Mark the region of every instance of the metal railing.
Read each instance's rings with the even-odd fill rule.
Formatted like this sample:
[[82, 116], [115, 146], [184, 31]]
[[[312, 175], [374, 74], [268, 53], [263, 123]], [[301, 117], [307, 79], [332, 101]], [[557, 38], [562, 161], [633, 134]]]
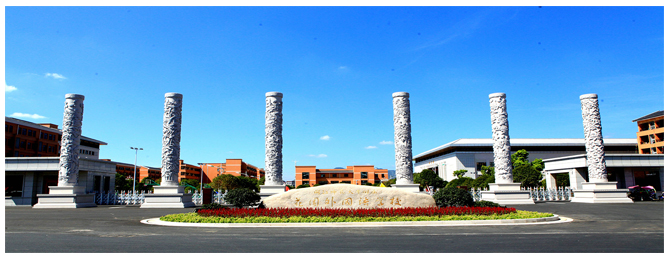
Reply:
[[130, 191], [122, 191], [118, 192], [109, 192], [95, 193], [95, 203], [98, 205], [140, 205], [144, 202], [145, 198], [145, 194], [152, 193], [147, 191], [138, 191], [134, 192]]
[[[534, 201], [569, 201], [574, 192], [569, 187], [547, 188], [539, 188], [522, 188], [521, 191], [529, 191], [531, 196]], [[487, 189], [474, 189], [473, 187], [470, 191], [474, 201], [481, 201], [481, 192]]]
[[[145, 198], [145, 194], [153, 193], [150, 191], [137, 191], [133, 193], [132, 191], [117, 191], [113, 192], [109, 192], [95, 193], [95, 203], [98, 205], [140, 205], [144, 203]], [[224, 198], [226, 193], [219, 192], [213, 194], [212, 202], [220, 204], [226, 204]], [[192, 201], [197, 205], [202, 205], [203, 199], [202, 192], [196, 191], [192, 193]]]

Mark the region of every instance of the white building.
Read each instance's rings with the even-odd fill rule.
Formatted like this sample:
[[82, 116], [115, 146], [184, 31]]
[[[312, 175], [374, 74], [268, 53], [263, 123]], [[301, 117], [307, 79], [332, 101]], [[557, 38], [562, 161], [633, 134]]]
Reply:
[[[414, 156], [413, 160], [415, 161], [414, 172], [418, 173], [424, 169], [433, 169], [442, 178], [448, 181], [455, 179], [453, 172], [457, 170], [467, 170], [466, 176], [475, 178], [477, 175], [481, 175], [480, 171], [482, 166], [493, 166], [494, 159], [493, 154], [493, 140], [489, 138], [487, 139], [459, 139], [421, 153]], [[584, 138], [540, 139], [526, 139], [514, 138], [510, 140], [511, 150], [513, 153], [524, 148], [529, 154], [529, 161], [539, 158], [544, 160], [555, 158], [585, 154], [586, 152]], [[629, 139], [604, 139], [605, 150], [606, 154], [637, 154], [637, 143], [635, 138]]]

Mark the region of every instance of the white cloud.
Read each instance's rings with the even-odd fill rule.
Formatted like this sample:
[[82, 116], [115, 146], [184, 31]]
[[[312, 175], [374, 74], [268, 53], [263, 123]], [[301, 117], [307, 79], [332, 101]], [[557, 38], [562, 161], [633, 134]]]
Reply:
[[325, 154], [321, 154], [315, 155], [311, 154], [307, 156], [319, 158], [324, 158], [328, 156]]
[[375, 149], [378, 147], [376, 146], [369, 146], [365, 147], [365, 149]]
[[384, 145], [388, 145], [393, 144], [393, 141], [382, 141], [378, 144]]
[[16, 90], [18, 89], [14, 86], [10, 86], [5, 83], [5, 92], [11, 92]]
[[52, 77], [56, 79], [67, 79], [67, 78], [60, 74], [56, 73], [47, 73], [46, 72], [45, 77]]
[[11, 113], [10, 117], [22, 118], [26, 118], [41, 119], [46, 118], [46, 117], [36, 114], [27, 114], [16, 112], [12, 114]]
[[320, 136], [320, 140], [326, 140], [326, 141], [330, 139], [330, 136], [326, 135], [321, 137]]
[[349, 68], [346, 66], [341, 66], [339, 67], [338, 68], [338, 69], [342, 70], [346, 70]]

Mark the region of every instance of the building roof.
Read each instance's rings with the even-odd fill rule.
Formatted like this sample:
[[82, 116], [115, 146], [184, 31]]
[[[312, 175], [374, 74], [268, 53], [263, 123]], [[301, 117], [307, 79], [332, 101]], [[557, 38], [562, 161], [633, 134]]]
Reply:
[[[548, 146], [585, 146], [585, 140], [582, 138], [537, 138], [533, 139], [525, 138], [511, 138], [509, 144], [513, 147], [539, 146], [541, 147]], [[412, 157], [415, 159], [449, 148], [460, 147], [493, 147], [493, 139], [489, 138], [467, 138], [465, 139], [459, 139], [421, 153]], [[606, 138], [604, 141], [604, 145], [609, 146], [637, 146], [637, 142], [635, 138], [618, 139]]]
[[658, 117], [660, 117], [664, 116], [664, 110], [660, 110], [662, 111], [657, 111], [639, 118], [636, 119], [631, 122], [636, 122], [638, 121], [650, 119]]
[[[55, 133], [63, 135], [62, 134], [62, 130], [58, 129], [51, 128], [31, 122], [15, 118], [5, 116], [5, 121], [17, 124], [34, 128], [38, 128], [39, 130], [52, 132]], [[82, 135], [81, 139], [92, 142], [102, 145], [107, 145], [107, 143], [102, 141], [87, 137]]]

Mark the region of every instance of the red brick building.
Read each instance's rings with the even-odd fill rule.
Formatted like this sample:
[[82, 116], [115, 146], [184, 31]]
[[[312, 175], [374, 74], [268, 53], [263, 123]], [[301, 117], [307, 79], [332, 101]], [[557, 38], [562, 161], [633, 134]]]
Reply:
[[378, 169], [371, 165], [355, 165], [340, 169], [317, 169], [316, 166], [296, 166], [296, 178], [295, 185], [309, 184], [311, 186], [317, 184], [321, 185], [339, 183], [345, 183], [359, 185], [363, 185], [367, 183], [373, 184], [388, 180], [388, 169]]

